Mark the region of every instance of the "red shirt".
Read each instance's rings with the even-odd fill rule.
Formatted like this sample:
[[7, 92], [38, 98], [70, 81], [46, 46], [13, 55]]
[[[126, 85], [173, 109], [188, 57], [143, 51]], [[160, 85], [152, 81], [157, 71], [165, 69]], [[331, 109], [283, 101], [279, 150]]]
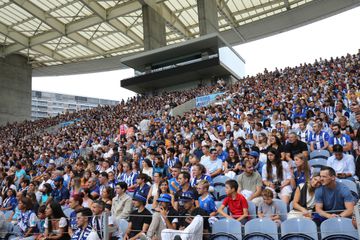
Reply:
[[232, 216], [232, 217], [237, 218], [242, 216], [243, 214], [243, 210], [244, 208], [248, 209], [248, 205], [247, 201], [244, 196], [238, 193], [237, 194], [235, 200], [230, 196], [227, 196], [224, 200], [222, 204], [223, 205], [229, 209]]

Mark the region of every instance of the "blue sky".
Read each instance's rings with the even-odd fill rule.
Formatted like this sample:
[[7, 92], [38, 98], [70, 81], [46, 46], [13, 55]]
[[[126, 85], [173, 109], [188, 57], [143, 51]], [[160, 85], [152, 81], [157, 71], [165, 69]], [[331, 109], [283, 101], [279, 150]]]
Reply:
[[[259, 40], [240, 45], [234, 47], [237, 52], [246, 60], [246, 74], [253, 75], [264, 70], [264, 68], [271, 70], [276, 67], [280, 68], [288, 66], [295, 66], [305, 62], [312, 62], [316, 59], [333, 57], [356, 53], [360, 47], [360, 32], [356, 28], [354, 23], [360, 23], [360, 7], [348, 11], [320, 21], [286, 32]], [[32, 86], [33, 90], [45, 91], [69, 94], [82, 96], [102, 98], [115, 100], [126, 99], [135, 94], [130, 91], [120, 88], [120, 80], [129, 77], [133, 75], [133, 69], [88, 74], [56, 77], [34, 77], [32, 81]]]

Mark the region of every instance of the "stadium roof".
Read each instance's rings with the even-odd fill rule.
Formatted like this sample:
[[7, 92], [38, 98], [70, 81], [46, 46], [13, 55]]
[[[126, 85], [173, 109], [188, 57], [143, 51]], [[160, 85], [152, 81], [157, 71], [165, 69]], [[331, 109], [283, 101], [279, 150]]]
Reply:
[[[4, 56], [14, 53], [19, 53], [27, 56], [34, 69], [33, 76], [61, 75], [112, 70], [126, 67], [121, 62], [121, 58], [143, 50], [143, 28], [142, 5], [147, 4], [163, 17], [166, 22], [166, 40], [168, 45], [199, 37], [199, 26], [196, 0], [52, 0], [0, 0], [0, 56]], [[360, 5], [360, 0], [217, 0], [219, 31], [224, 39], [233, 45], [239, 44], [268, 36], [310, 23], [315, 21], [347, 10]]]

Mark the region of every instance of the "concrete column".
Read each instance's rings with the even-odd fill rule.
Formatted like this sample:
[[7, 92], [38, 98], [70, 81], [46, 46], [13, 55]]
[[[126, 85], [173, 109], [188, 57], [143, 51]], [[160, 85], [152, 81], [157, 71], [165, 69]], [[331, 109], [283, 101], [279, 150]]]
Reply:
[[215, 32], [218, 32], [218, 19], [217, 8], [217, 4], [216, 0], [197, 0], [197, 5], [199, 22], [199, 26], [200, 36]]
[[154, 10], [149, 6], [145, 4], [142, 8], [143, 16], [143, 21], [144, 43], [144, 50], [150, 50], [165, 46], [166, 46], [166, 37], [165, 20]]
[[32, 71], [31, 65], [27, 64], [27, 58], [20, 55], [14, 55], [9, 55], [4, 58], [0, 58], [0, 125], [4, 125], [8, 122], [22, 121], [26, 119], [29, 120], [31, 119], [31, 107], [32, 89], [31, 85]]

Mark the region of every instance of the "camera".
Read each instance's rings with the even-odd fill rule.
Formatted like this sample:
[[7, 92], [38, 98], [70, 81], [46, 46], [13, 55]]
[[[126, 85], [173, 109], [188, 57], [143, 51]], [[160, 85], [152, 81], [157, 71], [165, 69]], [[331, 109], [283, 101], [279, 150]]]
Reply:
[[274, 189], [276, 193], [280, 193], [281, 189], [281, 182], [277, 181], [275, 183], [274, 181], [275, 188], [276, 189]]

